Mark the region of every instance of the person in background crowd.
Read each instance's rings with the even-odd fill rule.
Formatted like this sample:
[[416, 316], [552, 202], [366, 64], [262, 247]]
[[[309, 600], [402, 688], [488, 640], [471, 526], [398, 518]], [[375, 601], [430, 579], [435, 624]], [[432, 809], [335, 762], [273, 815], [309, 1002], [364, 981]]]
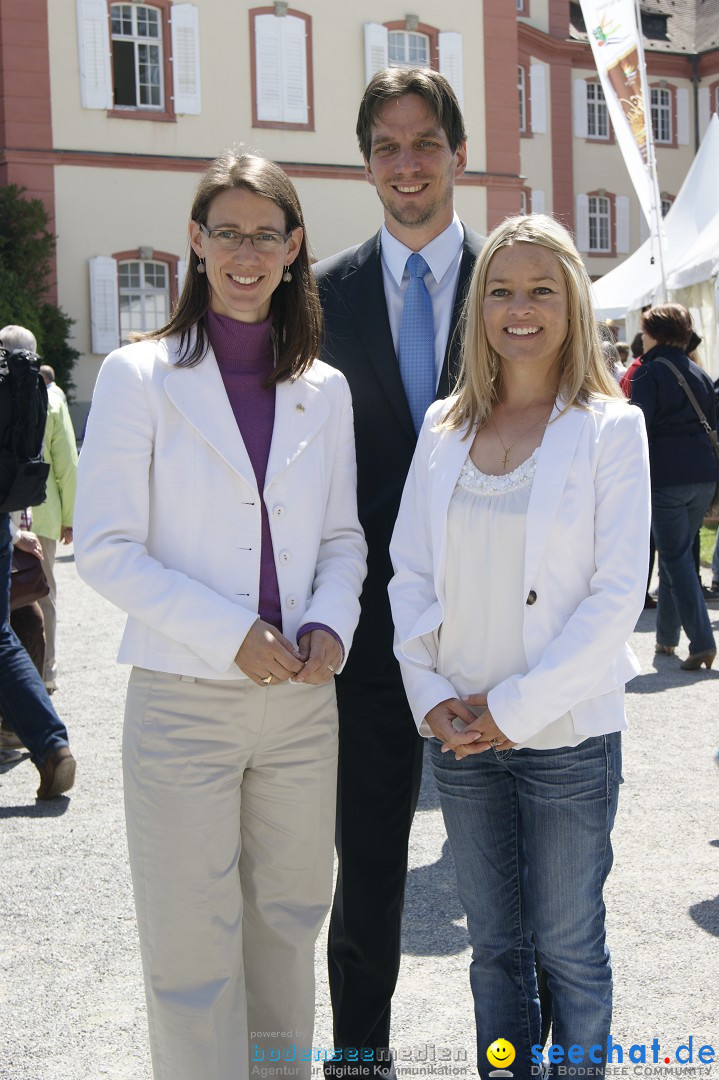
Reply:
[[402, 916], [410, 830], [420, 787], [423, 745], [416, 732], [392, 649], [393, 629], [386, 588], [392, 572], [388, 549], [402, 490], [424, 413], [433, 400], [448, 393], [457, 371], [456, 329], [471, 269], [482, 239], [461, 223], [454, 210], [454, 183], [467, 167], [466, 135], [460, 107], [448, 81], [435, 70], [394, 68], [378, 72], [366, 87], [359, 109], [357, 135], [368, 181], [374, 186], [385, 212], [383, 229], [364, 243], [315, 266], [325, 322], [322, 358], [345, 374], [352, 390], [357, 451], [359, 512], [369, 547], [368, 576], [362, 596], [362, 613], [350, 661], [337, 683], [340, 723], [337, 846], [339, 868], [327, 946], [335, 1048], [360, 1048], [373, 1058], [325, 1064], [326, 1076], [393, 1076], [394, 1068], [389, 1051], [391, 1002], [399, 972]]
[[643, 362], [631, 382], [631, 400], [643, 410], [649, 439], [652, 488], [652, 531], [659, 559], [659, 583], [655, 653], [672, 655], [677, 647], [682, 626], [689, 639], [689, 654], [680, 666], [686, 670], [697, 670], [703, 665], [710, 668], [716, 655], [716, 645], [692, 552], [693, 542], [712, 499], [719, 475], [719, 467], [711, 444], [686, 393], [673, 370], [662, 361], [666, 358], [688, 384], [710, 426], [716, 431], [717, 415], [713, 383], [707, 374], [689, 359], [685, 351], [692, 329], [691, 315], [683, 305], [672, 303], [654, 306], [642, 316]]
[[[532, 938], [548, 980], [554, 1006], [553, 1043], [607, 1049], [612, 1009], [612, 973], [605, 939], [603, 886], [612, 864], [611, 838], [621, 777], [621, 732], [625, 727], [624, 686], [640, 669], [627, 643], [642, 609], [650, 520], [649, 465], [643, 418], [626, 401], [606, 368], [593, 312], [589, 277], [568, 232], [551, 217], [531, 215], [509, 218], [491, 233], [477, 261], [467, 303], [461, 376], [457, 393], [427, 411], [406, 485], [390, 549], [395, 571], [389, 590], [396, 631], [396, 650], [416, 724], [427, 738], [472, 944], [470, 979], [475, 1005], [479, 1075], [493, 1076], [485, 1051], [500, 1036], [514, 1046], [513, 1075], [527, 1080], [536, 1069], [541, 1020]], [[584, 1074], [604, 1077], [604, 1064], [590, 1063]]]
[[[0, 518], [0, 673], [0, 714], [10, 730], [30, 752], [30, 758], [41, 776], [36, 798], [43, 800], [54, 798], [70, 790], [75, 781], [76, 761], [70, 750], [67, 729], [53, 707], [42, 680], [10, 624], [10, 587], [13, 542], [16, 537], [20, 546], [28, 545], [28, 550], [35, 550], [37, 542], [19, 535], [9, 513], [1, 513]], [[0, 333], [0, 347], [8, 349], [15, 348], [11, 334], [6, 337]], [[0, 414], [0, 439], [9, 418]]]
[[[53, 369], [48, 365], [42, 365], [40, 370], [48, 390], [48, 410], [43, 449], [44, 460], [50, 464], [45, 501], [32, 510], [34, 531], [40, 539], [44, 558], [43, 567], [50, 591], [39, 603], [44, 618], [45, 640], [45, 656], [43, 678], [47, 691], [51, 694], [57, 689], [56, 634], [57, 588], [54, 569], [57, 543], [71, 544], [73, 539], [72, 522], [75, 494], [78, 456], [74, 432], [64, 392], [55, 383]], [[37, 345], [34, 335], [24, 327], [10, 326], [0, 330], [0, 340], [11, 342], [6, 348], [21, 348], [35, 353]]]
[[346, 661], [359, 613], [366, 549], [356, 510], [356, 473], [350, 390], [342, 374], [318, 361], [321, 314], [297, 192], [280, 166], [257, 155], [229, 152], [211, 164], [197, 185], [189, 226], [191, 252], [182, 294], [167, 326], [109, 355], [98, 377], [80, 462], [75, 528], [76, 561], [82, 577], [129, 614], [119, 660], [133, 665], [126, 702], [123, 763], [129, 850], [143, 962], [155, 1080], [235, 1080], [251, 1077], [256, 1052], [282, 1063], [282, 1076], [309, 1080], [311, 1064], [286, 1057], [294, 1046], [311, 1047], [314, 1021], [314, 945], [331, 900], [337, 759], [337, 713], [334, 677]]

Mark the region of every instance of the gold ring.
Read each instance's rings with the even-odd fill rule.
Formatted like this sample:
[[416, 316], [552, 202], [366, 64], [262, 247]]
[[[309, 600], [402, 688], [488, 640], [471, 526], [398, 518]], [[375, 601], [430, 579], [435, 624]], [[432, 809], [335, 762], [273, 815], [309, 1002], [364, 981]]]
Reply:
[[267, 677], [261, 680], [264, 684], [269, 685], [271, 682], [273, 677], [271, 673], [267, 675]]
[[494, 748], [495, 748], [500, 744], [500, 740], [496, 739], [498, 738], [493, 738], [490, 743], [490, 745]]
[[328, 663], [327, 667], [330, 672], [334, 673], [335, 670], [333, 666], [329, 664]]

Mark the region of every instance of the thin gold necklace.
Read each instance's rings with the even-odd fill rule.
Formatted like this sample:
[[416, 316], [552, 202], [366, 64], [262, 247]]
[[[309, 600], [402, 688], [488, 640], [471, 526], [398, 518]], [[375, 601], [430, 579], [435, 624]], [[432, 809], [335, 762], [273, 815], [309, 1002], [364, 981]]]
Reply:
[[552, 409], [544, 420], [539, 420], [516, 436], [513, 442], [509, 447], [505, 445], [500, 434], [494, 418], [493, 414], [490, 415], [490, 419], [494, 428], [495, 432], [504, 452], [502, 467], [506, 472], [509, 457], [513, 449], [521, 438], [528, 434], [541, 424], [545, 426], [548, 424]]

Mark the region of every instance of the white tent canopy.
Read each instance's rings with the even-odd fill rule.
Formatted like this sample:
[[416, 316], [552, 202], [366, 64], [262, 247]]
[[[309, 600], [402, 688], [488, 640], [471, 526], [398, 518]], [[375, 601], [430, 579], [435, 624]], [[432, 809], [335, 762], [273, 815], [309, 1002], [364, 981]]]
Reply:
[[[666, 237], [665, 272], [668, 290], [682, 289], [710, 280], [719, 268], [719, 118], [714, 115], [682, 187], [664, 220]], [[647, 241], [621, 264], [594, 284], [597, 313], [602, 319], [620, 318], [654, 300], [661, 286], [661, 275], [658, 254], [654, 257], [651, 239]]]

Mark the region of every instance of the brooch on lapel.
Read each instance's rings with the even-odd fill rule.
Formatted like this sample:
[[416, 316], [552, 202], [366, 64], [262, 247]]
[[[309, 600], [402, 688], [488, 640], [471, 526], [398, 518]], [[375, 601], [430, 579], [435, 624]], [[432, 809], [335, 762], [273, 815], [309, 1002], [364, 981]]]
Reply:
[[299, 402], [296, 406], [296, 411], [301, 412], [299, 413], [304, 413], [305, 409], [304, 405], [300, 403]]

